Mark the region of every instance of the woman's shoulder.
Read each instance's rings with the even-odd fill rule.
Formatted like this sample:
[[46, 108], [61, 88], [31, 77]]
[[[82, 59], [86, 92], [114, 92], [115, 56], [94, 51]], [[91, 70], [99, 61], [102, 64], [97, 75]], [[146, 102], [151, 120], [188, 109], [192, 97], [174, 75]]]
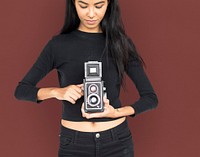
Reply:
[[69, 34], [60, 34], [52, 36], [47, 42], [46, 45], [46, 47], [50, 47], [53, 51], [54, 49], [58, 50], [60, 48], [61, 48], [65, 47], [63, 48], [69, 47], [75, 40], [76, 42], [76, 40], [71, 33], [67, 33]]
[[68, 41], [72, 41], [74, 38], [72, 33], [68, 33], [66, 34], [60, 34], [52, 36], [51, 40], [49, 40], [53, 43], [60, 43]]

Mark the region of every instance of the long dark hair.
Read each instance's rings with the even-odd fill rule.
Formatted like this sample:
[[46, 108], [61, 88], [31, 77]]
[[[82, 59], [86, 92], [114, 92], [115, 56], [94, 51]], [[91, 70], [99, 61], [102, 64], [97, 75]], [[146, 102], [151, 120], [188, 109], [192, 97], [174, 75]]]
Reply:
[[[137, 52], [135, 47], [131, 39], [126, 35], [121, 17], [120, 8], [119, 10], [118, 0], [108, 0], [109, 2], [107, 9], [107, 10], [103, 19], [100, 24], [102, 30], [106, 38], [105, 51], [103, 52], [110, 53], [116, 64], [120, 80], [123, 82], [124, 71], [126, 70], [129, 59], [130, 56], [141, 65], [146, 65], [141, 57]], [[65, 34], [70, 32], [78, 28], [80, 23], [79, 17], [78, 17], [74, 3], [74, 0], [66, 0], [66, 13], [64, 25], [62, 29], [61, 30], [60, 34]]]

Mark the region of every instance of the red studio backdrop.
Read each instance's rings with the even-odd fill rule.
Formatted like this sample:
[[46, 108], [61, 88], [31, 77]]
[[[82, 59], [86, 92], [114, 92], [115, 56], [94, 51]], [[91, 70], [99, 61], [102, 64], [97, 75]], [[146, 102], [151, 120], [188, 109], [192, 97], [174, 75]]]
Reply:
[[[200, 19], [200, 0], [134, 0], [130, 1], [126, 0], [120, 0], [121, 11], [127, 34], [131, 37], [147, 65], [146, 71], [152, 83], [159, 98], [159, 105], [157, 109], [139, 115], [133, 118], [128, 118], [133, 137], [136, 157], [196, 157], [200, 156], [199, 145], [200, 147], [200, 127], [199, 123], [200, 115], [199, 95], [200, 67]], [[65, 0], [39, 0], [29, 1], [25, 0], [11, 1], [2, 0], [0, 7], [0, 17], [1, 21], [0, 32], [0, 70], [1, 68], [0, 84], [0, 156], [5, 157], [56, 157], [57, 155], [59, 140], [58, 139], [62, 104], [56, 100], [49, 100], [45, 101], [40, 104], [16, 100], [14, 96], [14, 90], [18, 83], [23, 77], [32, 65], [47, 42], [53, 36], [59, 33], [64, 21], [65, 5]], [[127, 89], [121, 91], [121, 100], [125, 106], [137, 100], [138, 94], [134, 86], [127, 77]], [[39, 87], [58, 86], [57, 73], [53, 71], [39, 83]]]

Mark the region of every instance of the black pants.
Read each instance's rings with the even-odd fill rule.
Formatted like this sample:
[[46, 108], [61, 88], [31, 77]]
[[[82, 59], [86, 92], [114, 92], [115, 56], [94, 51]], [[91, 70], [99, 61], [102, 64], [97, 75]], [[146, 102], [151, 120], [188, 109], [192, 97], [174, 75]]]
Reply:
[[133, 145], [131, 133], [128, 127], [127, 121], [124, 121], [123, 123], [119, 125], [114, 128], [104, 131], [98, 132], [82, 132], [66, 128], [61, 125], [60, 142], [59, 150], [58, 155], [60, 157], [132, 157], [134, 156], [133, 151]]

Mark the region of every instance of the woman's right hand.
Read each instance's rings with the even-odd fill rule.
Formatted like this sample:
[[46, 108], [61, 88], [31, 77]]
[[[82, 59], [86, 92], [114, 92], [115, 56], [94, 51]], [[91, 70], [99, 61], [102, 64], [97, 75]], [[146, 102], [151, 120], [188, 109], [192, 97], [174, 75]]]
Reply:
[[55, 91], [55, 98], [59, 100], [65, 100], [71, 102], [73, 104], [75, 104], [77, 100], [83, 96], [83, 84], [78, 84], [80, 85], [70, 85], [66, 87], [62, 88], [56, 88]]

